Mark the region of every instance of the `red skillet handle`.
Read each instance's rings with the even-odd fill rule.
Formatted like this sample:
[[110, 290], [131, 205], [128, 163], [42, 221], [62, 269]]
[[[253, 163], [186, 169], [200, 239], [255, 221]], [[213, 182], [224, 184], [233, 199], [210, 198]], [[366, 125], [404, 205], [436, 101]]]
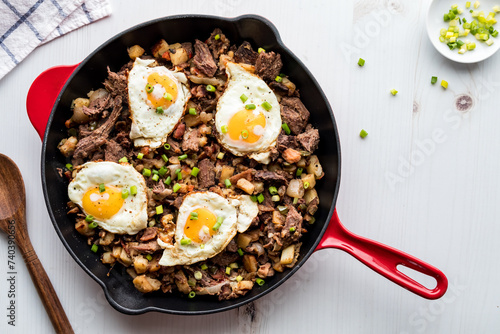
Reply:
[[26, 106], [29, 119], [43, 141], [46, 126], [53, 107], [60, 92], [70, 75], [71, 75], [78, 65], [78, 64], [74, 65], [52, 67], [41, 73], [33, 82], [28, 92], [27, 97]]
[[[410, 255], [396, 249], [354, 234], [346, 229], [341, 223], [335, 210], [326, 232], [316, 250], [327, 248], [338, 248], [350, 254], [370, 268], [397, 284], [416, 294], [428, 299], [437, 299], [444, 295], [448, 286], [448, 281], [445, 275], [438, 269]], [[403, 265], [419, 272], [435, 278], [437, 282], [437, 286], [432, 290], [425, 287], [416, 281], [401, 272], [397, 268], [398, 265]]]

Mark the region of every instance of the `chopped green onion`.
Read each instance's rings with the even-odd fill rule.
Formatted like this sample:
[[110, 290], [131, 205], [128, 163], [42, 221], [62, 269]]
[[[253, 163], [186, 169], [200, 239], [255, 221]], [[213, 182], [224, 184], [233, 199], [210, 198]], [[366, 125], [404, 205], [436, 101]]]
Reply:
[[200, 249], [204, 249], [205, 248], [205, 244], [200, 244]]
[[393, 96], [395, 96], [398, 92], [398, 91], [394, 89], [390, 89], [392, 90], [390, 91]]
[[491, 36], [496, 38], [497, 36], [498, 38], [498, 34], [499, 34], [497, 30], [494, 30], [491, 34]]
[[272, 106], [269, 102], [265, 101], [266, 102], [262, 103], [262, 107], [267, 111], [269, 111], [272, 107]]
[[312, 216], [309, 222], [309, 224], [314, 224], [314, 223], [316, 219], [313, 217]]
[[304, 189], [308, 189], [310, 185], [310, 183], [308, 182], [304, 182], [303, 187], [304, 185]]
[[434, 75], [431, 79], [431, 84], [435, 84], [436, 83], [438, 78], [435, 76]]
[[263, 48], [258, 48], [258, 53], [266, 52], [267, 51]]
[[152, 178], [152, 180], [157, 182], [159, 179], [159, 175], [158, 174], [154, 174]]
[[217, 156], [217, 159], [222, 160], [224, 157], [224, 153], [223, 152], [219, 152]]
[[294, 227], [292, 227], [288, 230], [293, 233], [294, 232], [296, 231], [296, 228]]
[[206, 90], [209, 92], [215, 92], [216, 90], [216, 89], [212, 84], [211, 86], [210, 84], [206, 86]]
[[129, 190], [125, 189], [122, 189], [121, 194], [122, 198], [124, 199], [128, 198], [129, 194]]
[[265, 281], [263, 279], [257, 278], [255, 280], [258, 285], [261, 286], [265, 284]]
[[474, 50], [476, 48], [476, 44], [474, 43], [471, 43], [467, 44], [467, 50], [470, 51]]
[[194, 271], [194, 277], [196, 280], [200, 280], [203, 276], [201, 272], [200, 271], [196, 271], [195, 273]]
[[183, 173], [179, 172], [177, 174], [177, 179], [178, 181], [182, 180], [182, 174]]
[[143, 153], [138, 153], [137, 158], [138, 159], [143, 159], [144, 155]]
[[167, 93], [169, 92], [165, 93], [163, 97], [168, 101], [172, 101], [173, 100], [173, 96], [169, 93]]
[[232, 185], [229, 179], [225, 179], [224, 183], [227, 188], [230, 188]]
[[190, 220], [198, 220], [198, 213], [194, 212], [191, 212], [190, 215]]
[[157, 174], [160, 172], [157, 170], [153, 169], [152, 172], [155, 176]]
[[448, 87], [448, 82], [444, 80], [441, 81], [441, 86], [445, 89], [449, 88]]
[[151, 170], [146, 168], [144, 168], [142, 172], [143, 176], [148, 177], [151, 175]]
[[248, 97], [244, 94], [243, 93], [240, 97], [240, 99], [243, 103], [247, 101], [248, 99]]
[[265, 200], [263, 199], [265, 199], [263, 194], [261, 192], [257, 197], [258, 202], [261, 203]]
[[365, 60], [361, 58], [359, 58], [358, 63], [359, 66], [362, 67], [364, 66], [365, 62]]
[[222, 224], [224, 220], [224, 218], [220, 216], [218, 217], [217, 218], [216, 223], [212, 228], [212, 230], [217, 231], [220, 227]]
[[237, 263], [235, 262], [232, 263], [228, 266], [232, 269], [238, 269], [239, 267]]
[[166, 180], [164, 182], [165, 184], [170, 185], [171, 183], [171, 176], [168, 176]]
[[156, 207], [156, 214], [159, 215], [163, 213], [163, 207], [164, 206], [160, 205]]
[[192, 299], [196, 296], [196, 292], [194, 291], [190, 291], [188, 295], [188, 298]]
[[196, 280], [191, 278], [188, 279], [188, 284], [190, 287], [194, 287], [196, 284]]
[[163, 114], [164, 110], [162, 109], [164, 108], [160, 106], [156, 108], [156, 113], [161, 114]]
[[101, 192], [101, 193], [105, 191], [106, 190], [105, 187], [104, 183], [100, 183], [102, 184], [99, 184], [99, 192]]
[[146, 257], [147, 260], [150, 261], [152, 260], [152, 255], [151, 254], [147, 254]]
[[243, 256], [244, 254], [243, 250], [240, 248], [239, 247], [237, 251], [240, 256]]
[[168, 170], [169, 169], [164, 166], [162, 166], [158, 172], [158, 173], [160, 176], [164, 176], [168, 171]]
[[123, 157], [118, 161], [121, 163], [127, 163], [128, 161], [129, 160], [125, 157]]
[[256, 109], [256, 108], [255, 104], [247, 104], [246, 106], [245, 104], [245, 109], [248, 110], [252, 110]]
[[184, 154], [180, 156], [179, 155], [178, 160], [180, 160], [180, 161], [185, 159], [189, 156], [186, 154]]
[[176, 192], [180, 190], [181, 186], [179, 183], [176, 183], [173, 187], [173, 192]]
[[208, 267], [205, 263], [203, 264], [202, 264], [200, 268], [203, 270], [207, 270], [208, 268]]
[[283, 79], [282, 76], [278, 76], [280, 75], [276, 76], [275, 81], [279, 83], [281, 83]]
[[236, 281], [239, 282], [243, 280], [243, 277], [240, 275], [239, 274], [236, 278]]
[[251, 196], [250, 197], [253, 202], [257, 202], [257, 196], [253, 195]]
[[293, 203], [294, 205], [298, 203], [298, 199], [296, 196], [293, 200]]
[[361, 138], [365, 138], [368, 134], [364, 129], [362, 129], [359, 135], [360, 135]]
[[191, 170], [191, 175], [195, 177], [197, 177], [198, 174], [200, 170], [198, 167], [193, 167], [192, 172]]
[[98, 251], [98, 245], [94, 244], [93, 244], [91, 248], [91, 251], [95, 253]]
[[226, 267], [226, 272], [225, 270], [226, 275], [230, 275], [231, 271], [231, 269], [228, 265], [228, 267]]
[[131, 186], [130, 189], [130, 194], [134, 196], [137, 194], [137, 186], [133, 185], [135, 186]]
[[286, 132], [284, 133], [288, 135], [291, 133], [289, 126], [288, 127], [287, 123], [283, 123], [282, 125], [282, 129]]
[[170, 150], [171, 146], [167, 143], [165, 144], [164, 145], [164, 149], [166, 150]]
[[269, 193], [272, 195], [274, 195], [278, 193], [278, 191], [276, 187], [274, 186], [270, 186], [269, 189]]
[[66, 166], [66, 170], [67, 169], [70, 171], [74, 170], [73, 169], [73, 165], [68, 163], [69, 164], [66, 164], [65, 168]]
[[165, 163], [169, 162], [168, 161], [168, 157], [164, 154], [161, 155], [161, 156]]
[[148, 83], [145, 88], [146, 88], [147, 93], [152, 93], [154, 89], [154, 87], [150, 84]]
[[98, 226], [97, 222], [93, 221], [92, 222], [88, 224], [88, 226], [90, 229], [94, 229]]
[[241, 130], [241, 135], [242, 139], [247, 139], [249, 135], [249, 132], [247, 130], [243, 130], [242, 132]]
[[228, 129], [227, 125], [222, 125], [221, 127], [221, 131], [223, 134], [227, 133]]
[[221, 39], [220, 38], [220, 35], [218, 34], [216, 35], [215, 35], [214, 39], [217, 40]]
[[302, 175], [303, 169], [304, 168], [297, 168], [296, 175], [298, 177], [300, 177]]
[[272, 196], [271, 200], [274, 202], [278, 202], [280, 201], [280, 197], [279, 195], [276, 195]]
[[282, 73], [281, 73], [278, 75], [282, 77], [282, 78], [286, 77], [286, 74]]
[[91, 215], [87, 215], [85, 218], [85, 221], [89, 223], [93, 221], [94, 219], [95, 218]]
[[189, 108], [189, 114], [192, 115], [197, 115], [196, 109], [194, 108]]

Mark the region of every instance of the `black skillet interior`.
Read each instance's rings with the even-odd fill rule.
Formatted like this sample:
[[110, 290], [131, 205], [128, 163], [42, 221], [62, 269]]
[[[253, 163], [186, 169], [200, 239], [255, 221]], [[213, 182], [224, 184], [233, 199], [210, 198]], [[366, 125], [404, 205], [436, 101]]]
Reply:
[[[162, 18], [141, 24], [117, 35], [101, 46], [84, 60], [69, 79], [57, 100], [48, 123], [45, 135], [42, 154], [42, 180], [45, 198], [51, 219], [58, 234], [67, 249], [79, 265], [102, 286], [111, 305], [119, 311], [128, 314], [138, 314], [150, 311], [155, 311], [178, 314], [202, 314], [222, 311], [241, 306], [271, 291], [293, 274], [313, 252], [325, 230], [333, 211], [340, 181], [340, 147], [337, 130], [331, 108], [320, 87], [307, 69], [282, 43], [275, 27], [268, 21], [259, 16], [247, 15], [231, 19], [209, 16], [189, 15]], [[85, 96], [88, 91], [99, 88], [107, 75], [106, 69], [108, 65], [112, 71], [118, 71], [121, 66], [129, 61], [126, 48], [138, 44], [147, 50], [162, 37], [170, 43], [191, 41], [195, 39], [206, 40], [212, 31], [218, 26], [232, 43], [239, 44], [245, 40], [249, 41], [255, 48], [262, 47], [269, 51], [275, 51], [281, 54], [284, 65], [283, 72], [287, 73], [300, 90], [302, 100], [311, 113], [311, 123], [319, 129], [321, 139], [318, 154], [326, 175], [316, 186], [320, 199], [320, 207], [316, 216], [316, 223], [306, 229], [310, 232], [303, 236], [300, 260], [295, 267], [266, 280], [266, 285], [257, 287], [240, 299], [219, 302], [215, 297], [197, 296], [194, 300], [175, 294], [164, 294], [160, 292], [144, 295], [135, 289], [129, 276], [121, 265], [116, 266], [107, 277], [109, 267], [101, 263], [98, 255], [91, 252], [86, 240], [75, 231], [73, 219], [67, 216], [67, 182], [59, 177], [56, 168], [64, 166], [66, 161], [57, 148], [58, 141], [68, 136], [64, 123], [70, 116], [69, 106], [74, 98]]]

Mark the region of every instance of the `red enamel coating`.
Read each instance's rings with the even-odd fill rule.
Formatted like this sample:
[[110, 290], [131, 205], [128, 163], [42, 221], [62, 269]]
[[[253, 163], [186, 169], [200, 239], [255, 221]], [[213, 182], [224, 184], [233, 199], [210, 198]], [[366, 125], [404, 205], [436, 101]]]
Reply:
[[[327, 248], [335, 248], [340, 249], [350, 254], [367, 266], [390, 280], [416, 294], [429, 299], [438, 299], [447, 291], [448, 281], [445, 275], [438, 269], [414, 257], [396, 249], [354, 234], [346, 229], [341, 223], [335, 210], [329, 225], [316, 250]], [[68, 78], [79, 64], [68, 66], [59, 66], [48, 69], [37, 77], [30, 88], [27, 98], [27, 109], [30, 120], [43, 141], [43, 139], [48, 119], [58, 95]], [[398, 265], [403, 265], [417, 271], [435, 278], [438, 286], [431, 290], [396, 269]]]
[[46, 127], [51, 111], [62, 88], [71, 74], [76, 69], [77, 65], [59, 66], [50, 68], [40, 74], [33, 82], [28, 92], [26, 106], [29, 119], [43, 141], [43, 139]]
[[[328, 227], [316, 250], [327, 248], [335, 248], [340, 249], [350, 254], [370, 268], [397, 284], [414, 293], [428, 299], [437, 299], [444, 295], [448, 286], [448, 281], [445, 275], [438, 269], [410, 255], [396, 249], [354, 234], [346, 229], [341, 223], [335, 210]], [[436, 287], [432, 290], [427, 288], [398, 270], [397, 265], [402, 265], [432, 277], [437, 281]]]

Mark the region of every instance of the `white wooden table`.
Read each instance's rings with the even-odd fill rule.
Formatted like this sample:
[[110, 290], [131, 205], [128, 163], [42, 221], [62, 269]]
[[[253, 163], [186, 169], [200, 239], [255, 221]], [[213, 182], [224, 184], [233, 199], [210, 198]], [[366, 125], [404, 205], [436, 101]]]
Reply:
[[[428, 2], [389, 0], [348, 2], [318, 1], [171, 1], [149, 0], [146, 5], [134, 1], [114, 0], [112, 16], [67, 35], [37, 49], [1, 81], [0, 152], [11, 156], [20, 167], [26, 182], [29, 230], [33, 244], [53, 283], [75, 331], [79, 333], [132, 333], [145, 332], [200, 333], [498, 333], [500, 329], [500, 221], [499, 132], [500, 54], [480, 64], [462, 65], [449, 62], [434, 50], [425, 32], [425, 14]], [[47, 214], [40, 183], [40, 139], [30, 124], [25, 111], [25, 99], [30, 84], [40, 72], [53, 65], [77, 63], [98, 46], [117, 33], [136, 24], [158, 17], [184, 13], [201, 13], [232, 17], [248, 13], [263, 15], [276, 25], [285, 43], [308, 67], [322, 86], [334, 109], [342, 145], [342, 180], [337, 208], [342, 221], [352, 231], [408, 252], [440, 268], [449, 277], [450, 287], [445, 297], [436, 301], [425, 300], [386, 280], [341, 251], [327, 250], [316, 253], [292, 279], [251, 306], [214, 315], [190, 317], [151, 313], [135, 317], [120, 314], [107, 304], [99, 286], [79, 268], [60, 243]], [[7, 238], [2, 234], [0, 243], [0, 333], [51, 333], [52, 327], [18, 252], [17, 311], [16, 328], [7, 325]], [[460, 94], [470, 95], [474, 106], [466, 112], [457, 110], [455, 103]], [[429, 83], [433, 75], [450, 82], [447, 90]], [[364, 128], [370, 134], [363, 141], [358, 134]], [[356, 64], [360, 56], [367, 61], [362, 69]], [[388, 92], [393, 88], [400, 92], [394, 97]]]

